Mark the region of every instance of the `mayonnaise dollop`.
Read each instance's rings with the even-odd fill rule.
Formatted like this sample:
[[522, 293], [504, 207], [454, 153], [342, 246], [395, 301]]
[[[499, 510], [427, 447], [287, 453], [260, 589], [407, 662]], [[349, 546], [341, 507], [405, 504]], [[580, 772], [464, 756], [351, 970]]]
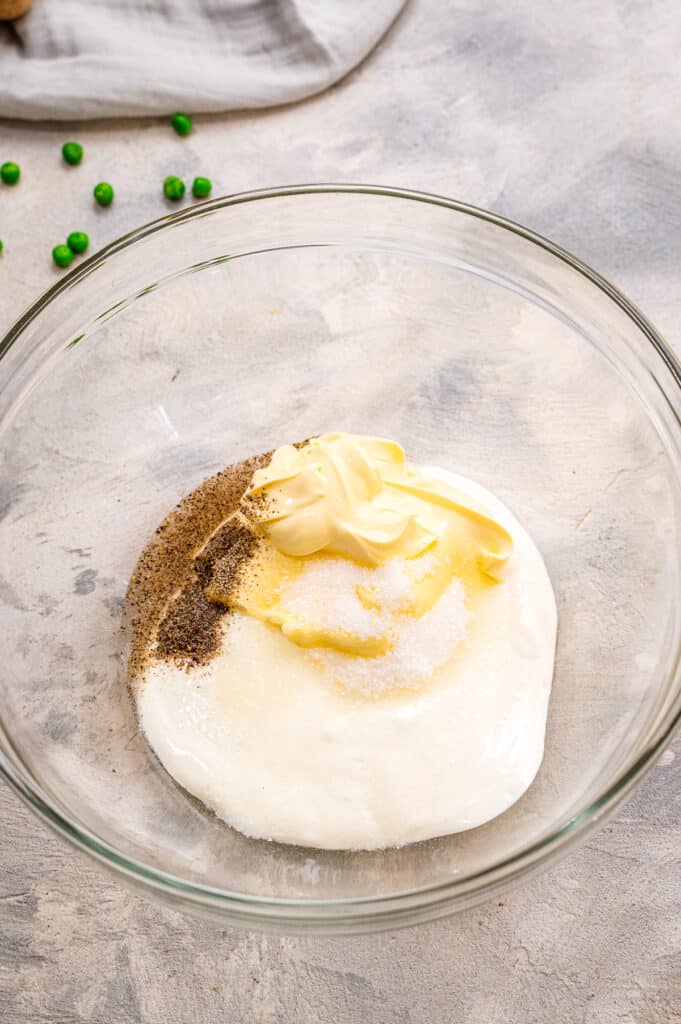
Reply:
[[[246, 515], [266, 532], [274, 547], [285, 555], [302, 557], [324, 552], [338, 554], [372, 566], [394, 557], [411, 558], [421, 554], [438, 541], [445, 531], [437, 509], [446, 509], [460, 518], [459, 531], [467, 530], [483, 571], [499, 579], [513, 547], [510, 535], [503, 527], [450, 486], [426, 476], [406, 460], [404, 449], [396, 442], [382, 438], [341, 433], [326, 433], [299, 446], [287, 445], [276, 449], [269, 464], [255, 473], [241, 505]], [[256, 495], [266, 500], [254, 503]]]
[[[247, 575], [237, 593], [224, 597], [217, 586], [208, 587], [211, 600], [229, 600], [235, 608], [281, 630], [290, 641], [305, 648], [325, 647], [351, 655], [368, 657], [388, 654], [399, 640], [398, 635], [408, 618], [419, 620], [436, 606], [455, 579], [464, 587], [468, 606], [473, 609], [482, 592], [502, 579], [514, 545], [510, 534], [498, 520], [449, 481], [407, 462], [402, 446], [387, 439], [331, 432], [299, 445], [278, 447], [267, 466], [257, 471], [241, 502], [241, 515], [265, 539], [256, 556], [257, 570]], [[386, 602], [371, 584], [372, 574], [387, 566], [411, 578], [409, 594], [388, 623], [381, 607]], [[306, 580], [325, 575], [329, 578], [329, 593], [317, 587], [317, 601], [330, 606], [325, 618], [300, 611], [300, 602], [287, 601], [286, 596], [302, 574], [302, 588], [313, 592]], [[333, 587], [334, 557], [352, 562], [357, 580], [354, 617], [348, 604], [341, 605], [340, 592]], [[373, 617], [374, 628], [364, 628]]]

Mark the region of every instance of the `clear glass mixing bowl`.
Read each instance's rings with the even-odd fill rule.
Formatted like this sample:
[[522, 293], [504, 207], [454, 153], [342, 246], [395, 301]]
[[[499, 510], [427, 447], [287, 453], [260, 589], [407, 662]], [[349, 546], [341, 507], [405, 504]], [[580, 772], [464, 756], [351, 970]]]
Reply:
[[[5, 337], [0, 350], [0, 609], [3, 641], [0, 692], [0, 769], [11, 786], [57, 831], [141, 888], [182, 907], [201, 908], [233, 923], [289, 930], [338, 932], [385, 927], [435, 917], [472, 903], [553, 860], [586, 835], [632, 787], [668, 738], [679, 716], [679, 366], [656, 331], [619, 291], [571, 255], [512, 222], [447, 199], [385, 188], [316, 185], [254, 193], [204, 203], [136, 231], [85, 262], [38, 300]], [[203, 478], [236, 459], [331, 428], [399, 439], [415, 460], [463, 472], [494, 490], [529, 528], [545, 557], [559, 603], [559, 639], [543, 766], [528, 793], [502, 817], [470, 832], [380, 853], [328, 853], [249, 840], [214, 818], [178, 788], [145, 747], [125, 686], [120, 612], [128, 579], [141, 547], [167, 511]]]

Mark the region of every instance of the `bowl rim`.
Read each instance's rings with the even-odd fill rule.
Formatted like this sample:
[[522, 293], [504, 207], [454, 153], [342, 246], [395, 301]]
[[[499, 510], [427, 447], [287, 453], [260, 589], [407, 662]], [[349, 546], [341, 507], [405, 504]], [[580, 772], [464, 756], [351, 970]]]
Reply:
[[[395, 927], [437, 917], [487, 898], [496, 890], [563, 857], [571, 847], [605, 821], [650, 768], [681, 723], [681, 701], [677, 700], [666, 712], [664, 718], [634, 762], [619, 773], [600, 793], [555, 831], [481, 870], [434, 884], [378, 896], [307, 899], [246, 894], [189, 881], [123, 854], [59, 809], [51, 797], [20, 768], [21, 758], [14, 762], [0, 748], [0, 776], [38, 816], [71, 843], [120, 875], [175, 902], [219, 912], [237, 924], [262, 926], [291, 931], [338, 933]], [[39, 296], [0, 339], [0, 360], [43, 309], [116, 253], [164, 229], [228, 207], [270, 199], [311, 195], [340, 194], [390, 198], [432, 205], [490, 223], [528, 241], [569, 266], [605, 294], [630, 319], [664, 362], [676, 386], [681, 390], [681, 365], [659, 332], [631, 300], [609, 280], [562, 246], [504, 216], [438, 194], [385, 186], [329, 182], [268, 188], [218, 197], [152, 221], [125, 234], [87, 259]], [[681, 648], [678, 644], [670, 671], [670, 681], [677, 680], [681, 671]], [[681, 427], [679, 416], [674, 413], [675, 422]], [[12, 743], [3, 729], [0, 734]]]

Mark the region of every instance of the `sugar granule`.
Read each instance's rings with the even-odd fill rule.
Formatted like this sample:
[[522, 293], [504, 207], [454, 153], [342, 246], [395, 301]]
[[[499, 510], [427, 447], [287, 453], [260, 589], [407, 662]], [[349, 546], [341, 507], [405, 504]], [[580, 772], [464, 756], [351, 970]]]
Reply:
[[[393, 688], [417, 688], [451, 657], [464, 636], [467, 618], [464, 589], [460, 581], [454, 579], [431, 609], [418, 619], [404, 614], [415, 597], [414, 585], [437, 567], [436, 558], [427, 553], [415, 560], [394, 559], [375, 569], [362, 567], [343, 558], [328, 558], [311, 561], [294, 581], [282, 589], [280, 597], [282, 609], [314, 628], [331, 631], [339, 630], [362, 639], [387, 637], [392, 647], [385, 655], [371, 657], [350, 655], [328, 648], [311, 648], [308, 653], [311, 658], [328, 669], [336, 681], [367, 696], [375, 696]], [[372, 607], [366, 607], [359, 594], [370, 595]]]

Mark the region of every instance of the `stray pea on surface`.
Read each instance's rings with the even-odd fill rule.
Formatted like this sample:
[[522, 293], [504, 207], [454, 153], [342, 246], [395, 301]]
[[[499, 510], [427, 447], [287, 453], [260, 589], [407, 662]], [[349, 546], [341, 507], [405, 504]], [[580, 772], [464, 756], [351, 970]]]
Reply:
[[60, 244], [53, 248], [52, 253], [53, 260], [56, 265], [61, 268], [65, 268], [69, 266], [73, 259], [73, 253], [67, 244]]
[[21, 174], [20, 167], [14, 162], [11, 161], [3, 163], [0, 167], [0, 178], [5, 185], [14, 185], [19, 181]]
[[106, 182], [101, 182], [95, 186], [93, 193], [95, 200], [100, 206], [107, 207], [113, 202], [114, 196], [114, 191], [111, 185]]
[[196, 177], [193, 182], [192, 191], [195, 198], [204, 198], [208, 196], [212, 189], [212, 184], [211, 180], [205, 177]]
[[62, 155], [65, 162], [70, 165], [73, 166], [80, 164], [83, 156], [83, 148], [78, 142], [66, 142], [62, 148]]
[[174, 130], [179, 136], [186, 136], [192, 131], [192, 121], [188, 115], [181, 113], [176, 113], [173, 117], [171, 123]]
[[185, 184], [178, 176], [169, 176], [164, 179], [163, 188], [164, 195], [170, 200], [177, 201], [182, 199], [185, 193]]
[[67, 245], [72, 252], [76, 254], [81, 254], [85, 252], [89, 245], [89, 236], [84, 232], [80, 231], [76, 231], [69, 234], [67, 240]]

